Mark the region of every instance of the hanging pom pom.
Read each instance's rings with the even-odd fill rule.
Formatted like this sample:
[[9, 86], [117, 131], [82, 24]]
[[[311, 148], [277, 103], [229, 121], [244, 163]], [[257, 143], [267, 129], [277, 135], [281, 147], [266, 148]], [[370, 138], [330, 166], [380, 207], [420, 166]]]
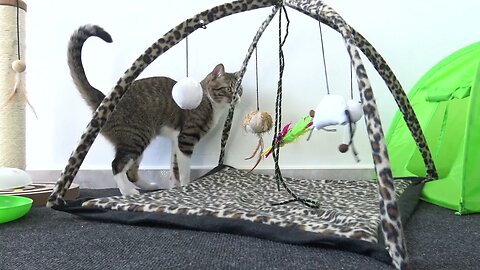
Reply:
[[183, 79], [178, 81], [173, 87], [172, 92], [172, 96], [174, 100], [180, 108], [184, 109], [189, 110], [197, 108], [200, 104], [202, 100], [203, 96], [203, 91], [201, 86], [199, 82], [190, 77], [187, 77]]
[[273, 125], [273, 121], [271, 116], [270, 116], [268, 112], [264, 112], [260, 111], [256, 110], [258, 111], [253, 111], [247, 114], [247, 115], [244, 120], [243, 125], [244, 130], [250, 133], [259, 134], [264, 133], [270, 131]]

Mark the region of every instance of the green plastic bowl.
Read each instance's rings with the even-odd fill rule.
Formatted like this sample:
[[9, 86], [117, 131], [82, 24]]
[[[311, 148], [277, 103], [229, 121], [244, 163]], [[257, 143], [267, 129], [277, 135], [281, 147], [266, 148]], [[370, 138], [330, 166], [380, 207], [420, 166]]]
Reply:
[[0, 224], [12, 221], [17, 219], [25, 215], [31, 208], [33, 201], [32, 199], [26, 197], [6, 195], [0, 195]]

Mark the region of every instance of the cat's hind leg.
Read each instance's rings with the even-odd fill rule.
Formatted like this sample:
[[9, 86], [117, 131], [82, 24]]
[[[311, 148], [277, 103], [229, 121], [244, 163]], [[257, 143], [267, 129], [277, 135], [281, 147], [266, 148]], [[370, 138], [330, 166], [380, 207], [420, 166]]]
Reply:
[[140, 156], [140, 157], [136, 159], [133, 165], [128, 169], [127, 173], [126, 173], [129, 180], [131, 182], [139, 188], [143, 190], [151, 191], [156, 190], [160, 188], [158, 184], [156, 182], [152, 182], [145, 179], [139, 176], [138, 171], [143, 155]]
[[114, 179], [122, 195], [135, 195], [140, 193], [135, 187], [129, 180], [127, 176], [127, 172], [134, 163], [134, 159], [130, 159], [120, 158], [116, 157], [112, 163], [112, 170], [114, 175]]
[[169, 187], [171, 188], [180, 186], [179, 177], [179, 170], [176, 152], [177, 146], [174, 144], [172, 144], [171, 162], [170, 169]]
[[177, 165], [178, 175], [178, 179], [180, 183], [180, 186], [184, 186], [190, 183], [190, 174], [191, 160], [191, 156], [185, 154], [180, 151], [177, 151], [176, 154]]
[[199, 138], [196, 134], [192, 134], [180, 133], [178, 137], [178, 144], [175, 150], [175, 154], [177, 163], [178, 177], [181, 186], [184, 186], [190, 183], [191, 158], [195, 144], [198, 142]]
[[[140, 157], [144, 150], [146, 146], [142, 147], [140, 143], [133, 143], [132, 141], [128, 141], [128, 143], [124, 142], [118, 144], [116, 148], [116, 154], [114, 159], [112, 162], [112, 170], [115, 180], [120, 191], [124, 195], [132, 195], [139, 194], [139, 192], [134, 184], [128, 179], [127, 173], [134, 165], [135, 167], [136, 162]], [[133, 170], [134, 171], [139, 169], [134, 167]]]

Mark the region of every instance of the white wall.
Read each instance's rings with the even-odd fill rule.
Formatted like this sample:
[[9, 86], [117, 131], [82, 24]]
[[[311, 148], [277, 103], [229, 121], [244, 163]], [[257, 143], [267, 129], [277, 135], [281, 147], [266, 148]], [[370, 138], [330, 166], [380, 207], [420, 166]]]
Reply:
[[[27, 168], [31, 170], [46, 169], [62, 169], [89, 120], [91, 113], [75, 89], [70, 78], [66, 61], [66, 47], [70, 34], [80, 25], [90, 23], [100, 25], [111, 33], [115, 43], [106, 44], [94, 39], [88, 41], [84, 49], [84, 62], [89, 79], [94, 86], [108, 92], [125, 70], [149, 45], [179, 23], [199, 12], [225, 1], [221, 0], [196, 1], [189, 0], [163, 1], [90, 0], [74, 1], [54, 0], [46, 1], [28, 1], [27, 26], [27, 86], [30, 99], [39, 116], [38, 120], [29, 112], [27, 126]], [[409, 89], [421, 75], [440, 59], [457, 49], [477, 41], [480, 36], [480, 19], [477, 14], [480, 9], [480, 2], [475, 0], [453, 2], [444, 0], [402, 1], [365, 0], [359, 1], [336, 0], [327, 2], [372, 43], [388, 62], [405, 88]], [[283, 122], [294, 121], [306, 115], [310, 109], [315, 108], [325, 91], [318, 24], [312, 19], [293, 10], [288, 10], [291, 21], [290, 33], [285, 49], [286, 66], [284, 81]], [[190, 53], [190, 74], [200, 79], [212, 69], [216, 63], [222, 62], [230, 72], [240, 67], [248, 47], [258, 27], [272, 9], [268, 8], [230, 16], [208, 25], [206, 30], [199, 30], [189, 37]], [[311, 141], [307, 142], [303, 139], [282, 149], [281, 164], [283, 168], [319, 168], [342, 167], [353, 168], [370, 167], [372, 163], [363, 120], [362, 119], [355, 141], [362, 162], [355, 164], [351, 154], [340, 154], [336, 149], [342, 138], [341, 133], [331, 134], [323, 132], [315, 133]], [[255, 108], [255, 77], [254, 62], [251, 63], [244, 80], [245, 93], [237, 111], [237, 116], [227, 155], [227, 163], [240, 168], [249, 168], [254, 161], [244, 161], [256, 145], [256, 136], [243, 132], [240, 126], [245, 114]], [[277, 30], [276, 18], [259, 43], [260, 108], [273, 114], [278, 73]], [[348, 61], [343, 42], [338, 34], [324, 27], [324, 35], [330, 86], [333, 92], [348, 96], [350, 82]], [[164, 75], [180, 80], [185, 74], [185, 48], [182, 42], [158, 58], [141, 76]], [[385, 129], [388, 125], [396, 109], [392, 98], [378, 75], [367, 65]], [[213, 136], [209, 136], [197, 148], [194, 154], [193, 166], [198, 168], [211, 167], [217, 163], [220, 131], [219, 127]], [[101, 136], [95, 141], [81, 169], [108, 169], [113, 155], [112, 147]], [[143, 168], [168, 168], [169, 142], [159, 138], [148, 148], [143, 161]], [[271, 158], [260, 163], [259, 168], [271, 168], [273, 164]], [[264, 137], [267, 142], [271, 141], [270, 133]]]

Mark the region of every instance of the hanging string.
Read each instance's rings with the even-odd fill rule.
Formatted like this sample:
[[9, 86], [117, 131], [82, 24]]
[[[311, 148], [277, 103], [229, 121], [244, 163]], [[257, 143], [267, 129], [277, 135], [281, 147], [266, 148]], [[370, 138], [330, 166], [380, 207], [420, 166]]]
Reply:
[[[284, 58], [283, 47], [289, 32], [288, 31], [289, 26], [290, 22], [285, 8], [282, 4], [279, 15], [279, 76], [277, 94], [275, 110], [275, 134], [279, 134], [281, 125], [281, 111], [283, 79], [284, 65], [285, 63]], [[286, 201], [278, 203], [274, 203], [271, 205], [279, 205], [288, 203], [293, 202], [299, 202], [303, 204], [308, 207], [315, 208], [319, 208], [320, 204], [318, 202], [308, 199], [304, 199], [300, 197], [291, 190], [286, 183], [281, 173], [279, 166], [279, 152], [281, 141], [277, 141], [277, 136], [274, 136], [272, 143], [272, 155], [274, 160], [275, 168], [275, 175], [277, 183], [277, 189], [280, 190], [280, 183], [284, 187], [287, 192], [293, 197], [293, 199]], [[287, 21], [286, 28], [284, 37], [282, 34], [282, 10], [285, 15], [286, 21]]]
[[330, 94], [329, 83], [327, 71], [327, 67], [326, 63], [324, 45], [323, 36], [321, 22], [320, 23], [320, 18], [318, 18], [319, 30], [321, 42], [322, 57], [323, 61], [324, 71], [326, 84], [327, 94]]
[[350, 96], [353, 101], [353, 64], [351, 60], [350, 61]]
[[[283, 79], [284, 65], [284, 61], [283, 46], [288, 35], [288, 28], [289, 24], [288, 15], [285, 15], [287, 20], [287, 24], [285, 36], [283, 38], [282, 31], [282, 14], [285, 8], [281, 7], [279, 14], [278, 34], [279, 50], [279, 77], [278, 84], [276, 101], [275, 106], [275, 125], [274, 134], [280, 134], [281, 120], [282, 114], [281, 110], [282, 96]], [[272, 154], [275, 164], [275, 172], [277, 183], [277, 190], [280, 190], [280, 181], [282, 181], [281, 173], [277, 165], [279, 157], [279, 148], [280, 142], [278, 142], [275, 135], [272, 142]]]
[[[186, 44], [185, 48], [186, 52], [185, 51], [186, 57], [186, 77], [190, 76], [189, 75], [189, 49], [188, 38], [188, 34], [185, 38], [185, 44]], [[206, 25], [205, 25], [203, 20], [200, 20], [199, 23], [201, 24], [200, 28], [205, 29], [206, 29]]]
[[18, 60], [21, 60], [20, 40], [20, 34], [19, 25], [20, 27], [19, 18], [19, 0], [17, 0], [16, 3], [16, 25], [17, 43], [17, 54]]
[[186, 43], [186, 47], [185, 45], [186, 51], [186, 77], [190, 76], [189, 75], [189, 54], [188, 39], [188, 35], [185, 39]]
[[258, 60], [257, 47], [255, 47], [255, 70], [256, 88], [256, 99], [257, 111], [259, 111], [259, 90], [258, 73]]
[[355, 147], [353, 142], [354, 130], [356, 127], [356, 123], [352, 120], [351, 115], [349, 110], [345, 110], [345, 114], [346, 114], [348, 121], [349, 135], [349, 141], [348, 145], [349, 145], [355, 160], [357, 163], [361, 161], [360, 160], [358, 156], [358, 153]]

